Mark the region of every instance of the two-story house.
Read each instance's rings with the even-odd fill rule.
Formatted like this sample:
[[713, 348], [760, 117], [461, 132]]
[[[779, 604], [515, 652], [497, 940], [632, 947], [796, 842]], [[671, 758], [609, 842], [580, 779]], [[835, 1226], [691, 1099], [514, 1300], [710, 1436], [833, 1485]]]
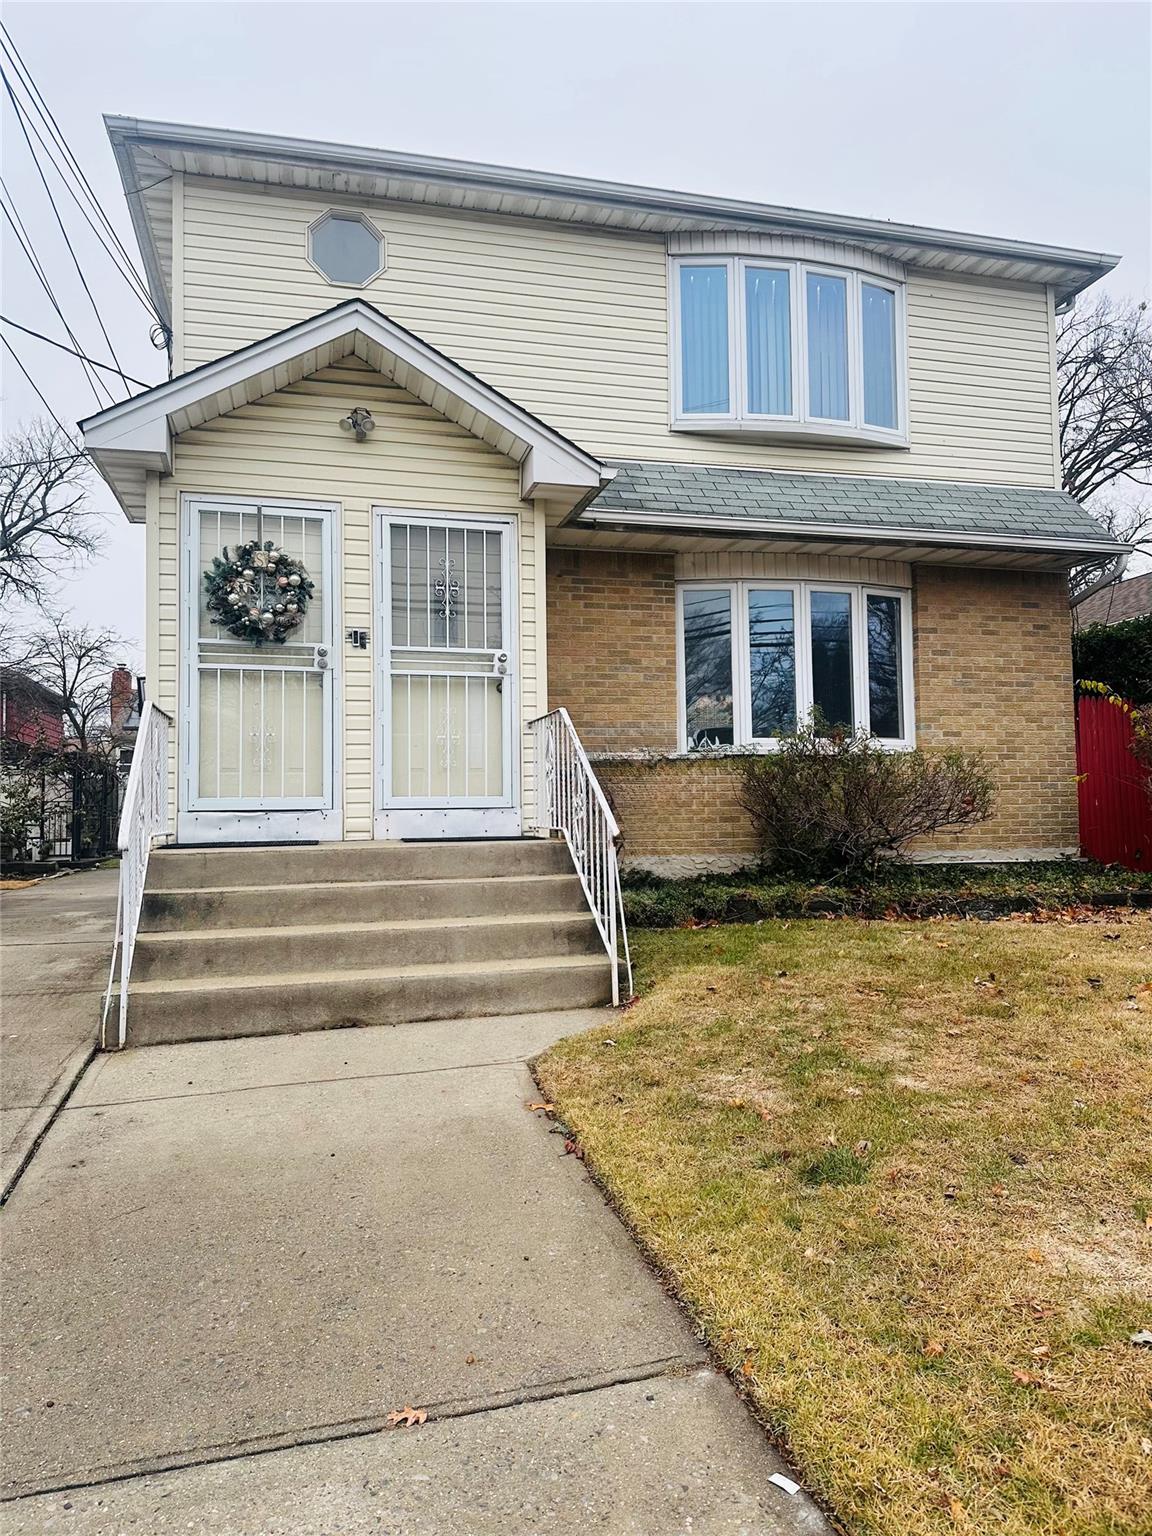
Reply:
[[[539, 716], [563, 705], [620, 820], [628, 861], [668, 871], [747, 863], [755, 847], [738, 799], [740, 763], [714, 747], [766, 749], [815, 710], [892, 746], [956, 744], [985, 750], [999, 782], [994, 819], [932, 848], [964, 855], [1045, 856], [1077, 848], [1066, 570], [1122, 551], [1060, 486], [1055, 390], [1055, 313], [1116, 263], [1095, 253], [577, 178], [262, 135], [113, 118], [108, 123], [155, 302], [171, 330], [172, 379], [84, 422], [85, 441], [129, 518], [148, 528], [147, 671], [154, 700], [171, 716], [170, 826], [180, 844], [339, 843], [348, 869], [357, 845], [446, 838], [463, 869], [470, 839], [521, 838], [543, 822]], [[561, 754], [544, 766], [587, 800], [581, 764]], [[308, 866], [304, 849], [278, 855], [276, 882]], [[198, 879], [232, 886], [209, 861]]]

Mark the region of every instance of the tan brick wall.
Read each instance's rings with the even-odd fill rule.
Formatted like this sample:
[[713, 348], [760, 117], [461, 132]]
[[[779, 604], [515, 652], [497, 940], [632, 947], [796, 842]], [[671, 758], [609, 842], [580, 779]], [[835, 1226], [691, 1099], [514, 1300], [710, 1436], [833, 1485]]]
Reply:
[[[983, 751], [996, 781], [996, 808], [991, 820], [959, 834], [943, 834], [918, 846], [921, 852], [1076, 848], [1078, 843], [1069, 618], [1064, 579], [1056, 575], [920, 566], [914, 570], [914, 651], [918, 742], [921, 746]], [[549, 698], [568, 707], [589, 752], [674, 751], [676, 740], [675, 592], [672, 557], [549, 549]], [[616, 804], [629, 859], [706, 856], [738, 863], [755, 852], [755, 842], [738, 802], [739, 762], [701, 761], [663, 764], [597, 762], [595, 770]]]
[[738, 802], [743, 772], [740, 760], [695, 760], [661, 761], [593, 761], [594, 770], [611, 801], [623, 834], [623, 856], [626, 863], [647, 859], [677, 859], [708, 855], [732, 865], [754, 862], [758, 848], [748, 817]]
[[959, 834], [937, 836], [928, 846], [941, 850], [1077, 847], [1078, 832], [1069, 612], [1065, 579], [1058, 575], [919, 566], [914, 573], [914, 654], [919, 745], [982, 751], [989, 763], [998, 789], [993, 819]]
[[550, 708], [565, 705], [588, 752], [646, 749], [671, 752], [677, 745], [675, 580], [673, 555], [635, 555], [608, 551], [547, 549], [548, 672]]

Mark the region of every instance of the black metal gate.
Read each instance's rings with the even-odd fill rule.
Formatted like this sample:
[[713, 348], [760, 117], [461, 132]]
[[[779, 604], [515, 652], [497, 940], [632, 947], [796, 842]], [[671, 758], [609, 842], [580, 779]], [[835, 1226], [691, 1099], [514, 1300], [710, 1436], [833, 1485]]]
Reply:
[[29, 798], [29, 811], [17, 837], [11, 828], [0, 853], [5, 863], [81, 863], [95, 861], [115, 854], [123, 781], [113, 765], [88, 753], [17, 753], [7, 744], [5, 775], [20, 779]]

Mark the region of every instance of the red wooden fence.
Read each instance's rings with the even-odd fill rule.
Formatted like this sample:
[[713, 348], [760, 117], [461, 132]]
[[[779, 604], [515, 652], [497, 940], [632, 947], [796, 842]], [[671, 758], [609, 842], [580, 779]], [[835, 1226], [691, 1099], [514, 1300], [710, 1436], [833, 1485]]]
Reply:
[[1105, 863], [1116, 863], [1131, 869], [1152, 869], [1152, 801], [1146, 787], [1146, 774], [1130, 749], [1133, 736], [1131, 713], [1122, 704], [1100, 696], [1081, 696], [1077, 704], [1077, 757], [1081, 848], [1086, 855]]

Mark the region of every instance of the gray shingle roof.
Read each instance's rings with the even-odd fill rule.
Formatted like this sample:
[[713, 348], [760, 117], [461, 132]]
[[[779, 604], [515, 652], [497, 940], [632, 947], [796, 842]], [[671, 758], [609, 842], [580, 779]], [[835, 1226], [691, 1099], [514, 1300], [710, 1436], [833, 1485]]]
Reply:
[[1081, 544], [1105, 551], [1114, 541], [1070, 495], [1053, 489], [926, 481], [796, 474], [649, 461], [617, 463], [618, 474], [585, 509], [594, 515], [643, 513], [655, 523], [676, 522], [686, 517], [810, 526], [817, 535], [823, 526], [875, 531], [974, 536]]

